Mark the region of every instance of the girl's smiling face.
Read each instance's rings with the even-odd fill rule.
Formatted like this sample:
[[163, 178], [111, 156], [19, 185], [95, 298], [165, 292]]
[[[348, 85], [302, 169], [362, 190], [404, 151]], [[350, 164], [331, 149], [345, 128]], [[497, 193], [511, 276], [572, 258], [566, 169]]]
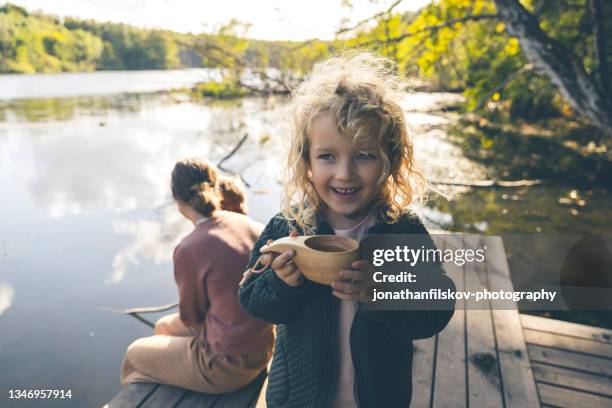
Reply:
[[308, 176], [321, 200], [325, 203], [324, 216], [331, 226], [337, 229], [346, 229], [355, 225], [360, 221], [370, 212], [374, 200], [380, 188], [379, 180], [383, 169], [383, 163], [376, 144], [357, 146], [350, 137], [340, 133], [330, 114], [324, 114], [315, 120], [310, 133], [309, 166]]

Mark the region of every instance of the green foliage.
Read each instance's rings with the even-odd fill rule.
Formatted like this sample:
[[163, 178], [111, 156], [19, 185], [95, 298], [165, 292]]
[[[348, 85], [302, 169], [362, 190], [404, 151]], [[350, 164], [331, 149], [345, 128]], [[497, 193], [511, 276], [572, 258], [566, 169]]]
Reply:
[[99, 23], [89, 20], [85, 21], [69, 18], [62, 22], [56, 17], [40, 14], [32, 14], [21, 8], [10, 4], [0, 7], [0, 72], [29, 73], [41, 72], [84, 71], [115, 69], [165, 69], [181, 67], [174, 33], [162, 30], [147, 30], [139, 29], [122, 24], [108, 23]]
[[52, 17], [35, 14], [29, 14], [24, 10], [16, 6], [8, 5], [0, 8], [0, 71], [22, 73], [93, 70], [96, 66], [96, 62], [100, 56], [103, 48], [101, 40], [88, 32], [81, 30], [72, 31], [61, 25]]
[[230, 82], [214, 82], [205, 82], [197, 84], [191, 91], [192, 95], [199, 97], [212, 97], [218, 99], [229, 99], [243, 97], [248, 94], [247, 90], [240, 86]]
[[[496, 14], [496, 10], [492, 0], [438, 0], [423, 8], [416, 17], [403, 21], [397, 19], [398, 15], [390, 19], [381, 20], [375, 28], [358, 35], [359, 42], [374, 38], [377, 44], [374, 48], [397, 59], [403, 73], [428, 79], [439, 89], [461, 89], [467, 98], [466, 111], [481, 107], [489, 109], [506, 109], [513, 118], [547, 118], [570, 112], [568, 105], [559, 96], [555, 88], [547, 78], [529, 70], [521, 71], [520, 75], [515, 75], [527, 62], [521, 50], [518, 40], [506, 34], [504, 23], [497, 19], [485, 19], [474, 21], [457, 21], [470, 15]], [[567, 47], [579, 58], [588, 73], [593, 73], [596, 67], [592, 28], [593, 22], [588, 0], [532, 0], [523, 2], [536, 15], [547, 34]], [[606, 15], [608, 41], [612, 43], [612, 25]], [[389, 42], [396, 44], [391, 54]], [[390, 21], [392, 29], [384, 30]], [[499, 92], [491, 92], [503, 84]], [[607, 15], [612, 13], [612, 7], [608, 7]], [[494, 103], [487, 106], [488, 97]]]

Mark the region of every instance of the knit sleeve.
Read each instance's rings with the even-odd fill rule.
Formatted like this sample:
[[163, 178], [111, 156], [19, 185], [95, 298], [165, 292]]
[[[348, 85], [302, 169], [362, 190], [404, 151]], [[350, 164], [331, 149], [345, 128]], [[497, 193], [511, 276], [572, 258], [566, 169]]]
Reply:
[[193, 256], [188, 248], [178, 245], [174, 252], [174, 274], [179, 292], [179, 315], [182, 322], [189, 327], [196, 326], [204, 321], [209, 304], [209, 302], [206, 291], [205, 274], [197, 264]]
[[[455, 300], [450, 300], [444, 309], [432, 310], [365, 310], [365, 317], [377, 320], [388, 329], [390, 335], [396, 336], [405, 341], [430, 337], [444, 329], [454, 313]], [[422, 278], [426, 279], [425, 284], [428, 288], [440, 289], [443, 291], [450, 290], [454, 292], [456, 288], [453, 282], [446, 274], [441, 263], [429, 264], [426, 273], [420, 274]], [[402, 233], [423, 235], [427, 237], [426, 247], [435, 248], [435, 245], [424, 225], [415, 215], [410, 215]]]
[[[261, 273], [255, 274], [244, 282], [239, 289], [239, 300], [244, 309], [250, 314], [263, 320], [276, 324], [287, 323], [306, 298], [312, 287], [310, 281], [306, 280], [301, 285], [294, 287], [287, 284], [275, 274], [276, 273], [269, 267]], [[277, 216], [270, 221], [258, 239], [251, 254], [248, 268], [253, 267], [261, 255], [260, 248], [270, 239], [274, 240], [288, 235], [289, 231], [284, 225], [287, 221]]]

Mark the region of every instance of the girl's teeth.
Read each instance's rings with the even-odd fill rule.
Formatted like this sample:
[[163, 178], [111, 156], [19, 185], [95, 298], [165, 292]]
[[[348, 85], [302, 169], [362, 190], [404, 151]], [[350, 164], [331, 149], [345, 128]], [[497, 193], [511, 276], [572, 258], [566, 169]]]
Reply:
[[341, 194], [350, 194], [355, 192], [359, 189], [355, 188], [347, 189], [333, 188], [335, 191]]

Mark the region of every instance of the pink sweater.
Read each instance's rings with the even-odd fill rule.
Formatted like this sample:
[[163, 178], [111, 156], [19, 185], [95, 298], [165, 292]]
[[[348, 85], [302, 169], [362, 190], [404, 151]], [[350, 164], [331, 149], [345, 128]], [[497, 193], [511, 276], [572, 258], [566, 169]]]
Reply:
[[181, 320], [186, 326], [202, 329], [206, 337], [206, 341], [215, 352], [222, 354], [243, 355], [271, 349], [274, 341], [272, 325], [248, 315], [237, 300], [238, 284], [246, 268], [251, 250], [262, 229], [260, 224], [241, 214], [218, 210], [209, 220], [196, 226], [193, 232], [184, 238], [174, 251], [174, 274], [179, 290], [179, 312]]

